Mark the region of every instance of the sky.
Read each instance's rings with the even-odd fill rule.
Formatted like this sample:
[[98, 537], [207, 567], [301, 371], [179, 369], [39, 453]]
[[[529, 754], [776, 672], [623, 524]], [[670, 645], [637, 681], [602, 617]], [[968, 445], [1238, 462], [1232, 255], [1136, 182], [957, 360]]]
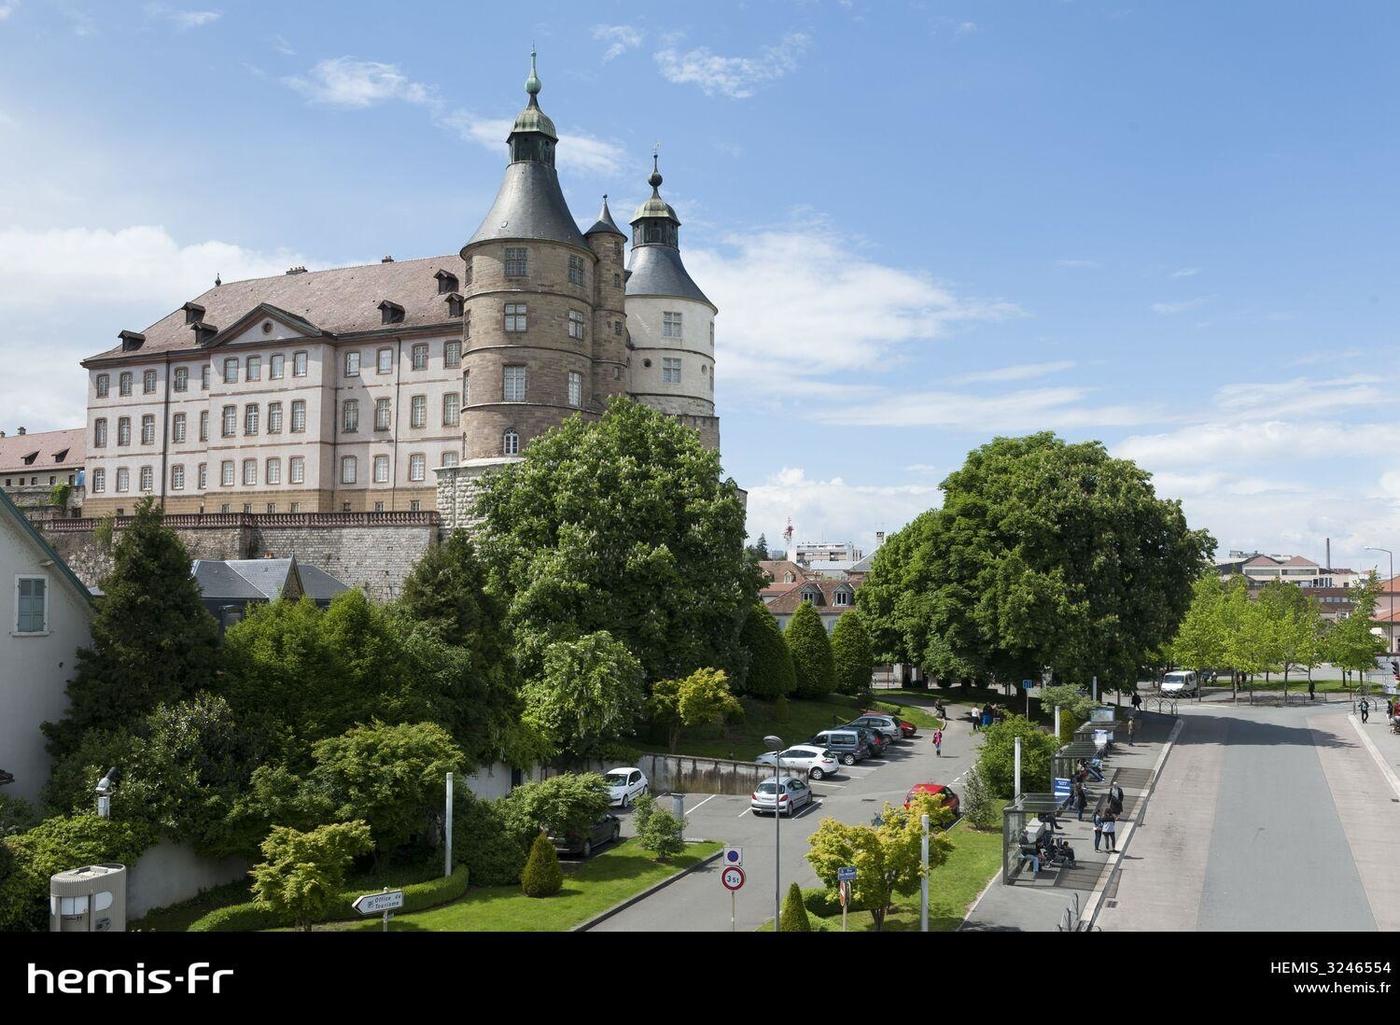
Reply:
[[222, 279], [456, 252], [479, 224], [503, 175], [508, 124], [522, 106], [531, 45], [538, 47], [542, 106], [560, 128], [559, 173], [575, 219], [589, 225], [605, 192], [620, 221], [643, 198], [656, 144], [690, 273], [718, 306], [716, 391], [725, 471], [748, 491], [750, 532], [777, 543], [789, 517], [797, 540], [872, 542], [940, 501], [939, 482], [991, 437], [1048, 430], [1134, 460], [1227, 552], [1238, 549], [1322, 557], [1329, 537], [1335, 566], [1388, 568], [1367, 545], [1400, 549], [1400, 407], [1396, 406], [1400, 149], [1400, 7], [1392, 3], [1204, 2], [798, 0], [686, 3], [156, 3], [83, 0], [0, 0], [0, 428], [42, 430], [83, 424], [86, 378], [77, 361], [111, 346], [119, 329], [139, 330]]

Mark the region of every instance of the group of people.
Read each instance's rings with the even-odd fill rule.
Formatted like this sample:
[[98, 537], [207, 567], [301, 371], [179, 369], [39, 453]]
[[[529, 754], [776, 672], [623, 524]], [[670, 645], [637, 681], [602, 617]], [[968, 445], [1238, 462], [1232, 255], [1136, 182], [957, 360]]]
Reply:
[[1116, 852], [1117, 821], [1123, 810], [1123, 790], [1115, 783], [1110, 786], [1108, 792], [1101, 796], [1095, 810], [1093, 819], [1095, 852], [1099, 852], [1103, 843], [1103, 849], [1109, 852]]
[[[1400, 700], [1392, 697], [1387, 697], [1385, 704], [1386, 716], [1387, 721], [1393, 731], [1400, 732]], [[1361, 722], [1366, 724], [1369, 720], [1370, 703], [1368, 698], [1364, 696], [1360, 700], [1358, 706]]]
[[971, 711], [972, 724], [975, 732], [1004, 720], [1006, 715], [1005, 708], [989, 701], [986, 705], [980, 707], [974, 706]]
[[1074, 868], [1076, 864], [1074, 851], [1068, 841], [1054, 836], [1056, 830], [1055, 821], [1052, 814], [1046, 821], [1046, 828], [1038, 833], [1036, 839], [1032, 841], [1027, 830], [1023, 829], [1020, 835], [1020, 851], [1022, 859], [1031, 862], [1032, 873], [1039, 874], [1043, 865], [1061, 863]]

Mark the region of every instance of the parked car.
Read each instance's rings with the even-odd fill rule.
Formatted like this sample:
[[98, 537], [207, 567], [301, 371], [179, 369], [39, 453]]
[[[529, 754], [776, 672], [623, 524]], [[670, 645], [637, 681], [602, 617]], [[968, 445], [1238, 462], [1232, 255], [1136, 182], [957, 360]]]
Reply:
[[807, 772], [808, 779], [819, 780], [838, 771], [838, 764], [835, 754], [830, 750], [816, 746], [798, 745], [780, 752], [772, 751], [759, 755], [755, 762], [772, 766], [781, 757], [781, 768]]
[[899, 723], [894, 717], [880, 713], [864, 713], [859, 717], [853, 720], [849, 725], [856, 725], [874, 730], [886, 737], [892, 742], [902, 739], [904, 735]]
[[849, 766], [870, 756], [871, 750], [856, 729], [832, 729], [819, 732], [809, 739], [808, 744], [832, 751], [842, 764]]
[[558, 853], [581, 855], [586, 860], [597, 848], [620, 839], [621, 829], [621, 821], [616, 815], [606, 814], [592, 824], [585, 833], [550, 834], [549, 838]]
[[778, 813], [793, 816], [799, 809], [813, 802], [813, 793], [804, 780], [790, 776], [783, 776], [776, 780], [767, 780], [758, 785], [751, 798], [751, 809], [754, 814]]
[[959, 797], [947, 785], [929, 782], [915, 784], [908, 792], [904, 805], [907, 810], [916, 793], [923, 793], [942, 796], [946, 805], [955, 816], [959, 813], [960, 803]]
[[1160, 691], [1163, 695], [1182, 695], [1189, 694], [1194, 695], [1199, 692], [1200, 684], [1199, 675], [1193, 671], [1175, 671], [1165, 674], [1162, 680]]
[[[887, 717], [894, 719], [900, 730], [904, 738], [910, 738], [917, 735], [918, 730], [916, 724], [893, 715]], [[869, 710], [861, 712], [862, 717], [867, 716], [883, 716], [887, 714]]]
[[608, 771], [604, 777], [609, 789], [611, 804], [625, 808], [629, 807], [635, 798], [649, 792], [649, 782], [641, 770], [635, 767], [621, 767]]
[[893, 743], [887, 736], [871, 728], [846, 723], [842, 728], [855, 729], [870, 750], [873, 757], [880, 757]]

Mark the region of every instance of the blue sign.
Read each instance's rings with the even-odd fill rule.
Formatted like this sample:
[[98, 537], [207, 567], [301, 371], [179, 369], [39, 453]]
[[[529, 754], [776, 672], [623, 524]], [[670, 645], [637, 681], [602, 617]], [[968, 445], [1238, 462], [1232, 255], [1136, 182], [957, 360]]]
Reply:
[[1066, 798], [1070, 796], [1071, 792], [1071, 780], [1067, 778], [1062, 778], [1056, 777], [1053, 782], [1053, 793], [1056, 798]]
[[1021, 687], [1024, 689], [1029, 689], [1033, 686], [1033, 681], [1029, 679], [1025, 679], [1021, 681]]
[[838, 867], [838, 882], [850, 882], [856, 880], [856, 867]]

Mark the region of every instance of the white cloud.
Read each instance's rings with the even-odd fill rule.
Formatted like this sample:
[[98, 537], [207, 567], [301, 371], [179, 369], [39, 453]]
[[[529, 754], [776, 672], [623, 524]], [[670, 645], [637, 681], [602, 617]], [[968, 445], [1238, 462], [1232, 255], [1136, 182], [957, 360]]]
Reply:
[[843, 408], [827, 408], [818, 412], [818, 420], [845, 426], [941, 427], [981, 433], [1122, 426], [1159, 422], [1171, 416], [1157, 403], [1143, 403], [1095, 406], [1087, 404], [1093, 390], [1081, 387], [1061, 387], [1020, 390], [987, 396], [937, 390], [894, 392], [877, 400]]
[[1187, 300], [1174, 302], [1160, 302], [1152, 304], [1151, 310], [1160, 315], [1173, 315], [1199, 308], [1207, 302], [1207, 298], [1195, 298]]
[[4, 21], [10, 17], [20, 5], [20, 0], [9, 0], [0, 4], [0, 21]]
[[292, 56], [296, 55], [296, 51], [288, 41], [282, 35], [278, 34], [272, 37], [272, 47], [279, 53], [285, 56]]
[[781, 78], [795, 70], [810, 41], [806, 33], [789, 33], [776, 45], [765, 47], [758, 57], [729, 57], [716, 54], [704, 46], [681, 52], [671, 45], [655, 53], [654, 58], [664, 78], [673, 83], [698, 85], [706, 95], [719, 94], [734, 99], [750, 97], [757, 85]]
[[1011, 381], [1032, 379], [1069, 370], [1076, 366], [1076, 362], [1069, 360], [1013, 365], [993, 370], [968, 373], [953, 379], [954, 383], [973, 383]]
[[1100, 262], [1092, 259], [1063, 258], [1056, 260], [1056, 266], [1069, 269], [1096, 269], [1101, 267]]
[[[731, 381], [743, 380], [732, 369], [739, 361], [751, 366], [781, 367], [786, 378], [811, 378], [842, 371], [868, 372], [889, 366], [906, 347], [931, 343], [945, 336], [957, 324], [1016, 316], [1021, 312], [1011, 303], [962, 297], [925, 274], [878, 263], [827, 230], [771, 229], [730, 235], [722, 248], [690, 250], [686, 255], [687, 268], [721, 310], [717, 341]], [[773, 287], [774, 268], [781, 268], [781, 288]], [[754, 381], [754, 387], [766, 387], [768, 382]]]
[[205, 26], [218, 20], [223, 14], [219, 11], [200, 11], [176, 9], [161, 3], [147, 3], [144, 8], [148, 17], [168, 21], [181, 31]]
[[1200, 268], [1192, 267], [1186, 267], [1177, 270], [1171, 273], [1170, 277], [1175, 278], [1186, 278], [1195, 276], [1200, 273]]
[[971, 34], [977, 32], [979, 27], [975, 22], [969, 21], [961, 21], [956, 30], [956, 34], [961, 35]]
[[397, 100], [417, 105], [432, 105], [435, 101], [434, 91], [424, 84], [412, 81], [394, 65], [344, 56], [319, 61], [305, 76], [294, 76], [284, 79], [286, 84], [307, 96], [313, 102], [344, 108], [366, 108], [386, 101]]
[[598, 25], [593, 28], [592, 36], [595, 40], [606, 41], [609, 45], [602, 58], [605, 63], [612, 60], [630, 50], [640, 46], [644, 38], [643, 33], [629, 25]]
[[1289, 462], [1307, 458], [1383, 456], [1395, 452], [1394, 439], [1400, 431], [1400, 423], [1349, 424], [1340, 422], [1311, 420], [1301, 423], [1275, 419], [1254, 421], [1220, 421], [1194, 424], [1174, 431], [1147, 435], [1133, 435], [1113, 446], [1115, 454], [1136, 461], [1145, 468], [1256, 464], [1273, 458]]
[[926, 483], [888, 484], [855, 484], [836, 476], [827, 480], [809, 478], [803, 468], [786, 467], [749, 489], [747, 522], [750, 535], [765, 534], [771, 547], [782, 547], [782, 530], [790, 516], [794, 526], [794, 541], [851, 540], [868, 551], [873, 550], [876, 531], [894, 532], [925, 510], [942, 504], [939, 487]]

